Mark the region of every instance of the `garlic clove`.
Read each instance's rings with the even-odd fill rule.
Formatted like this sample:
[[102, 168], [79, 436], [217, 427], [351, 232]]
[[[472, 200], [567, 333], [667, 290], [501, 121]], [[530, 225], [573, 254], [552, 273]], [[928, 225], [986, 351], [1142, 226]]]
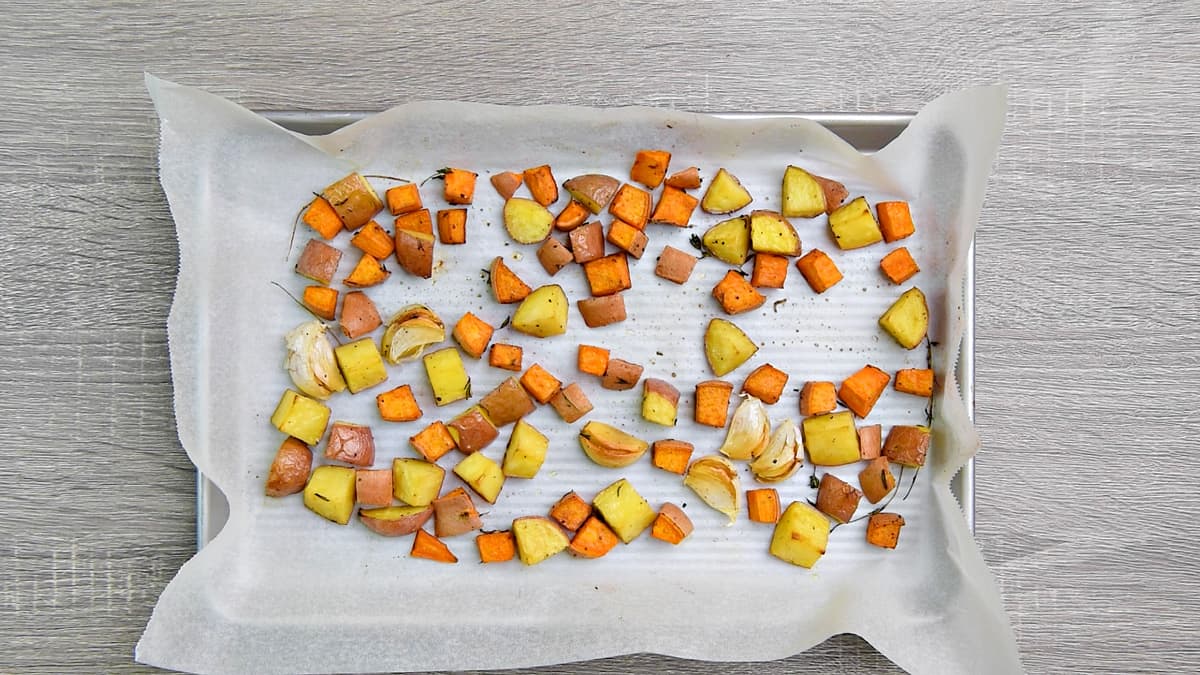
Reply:
[[701, 458], [693, 461], [684, 477], [684, 484], [694, 491], [707, 505], [728, 516], [730, 525], [736, 521], [737, 514], [740, 509], [740, 481], [734, 467], [726, 458], [714, 455]]
[[430, 309], [422, 305], [409, 305], [392, 317], [389, 321], [382, 340], [382, 355], [389, 362], [393, 364], [420, 357], [428, 346], [445, 341], [445, 327], [440, 318]]
[[743, 394], [743, 400], [735, 410], [730, 423], [726, 438], [719, 450], [724, 455], [733, 459], [744, 460], [756, 457], [765, 449], [770, 437], [770, 424], [765, 406], [758, 398]]
[[346, 389], [346, 384], [337, 366], [332, 344], [328, 336], [328, 329], [322, 322], [314, 320], [300, 325], [285, 336], [286, 354], [285, 365], [293, 382], [303, 393], [319, 400], [325, 400], [334, 393]]
[[770, 438], [766, 448], [749, 466], [756, 479], [762, 482], [775, 482], [783, 480], [792, 475], [801, 465], [799, 438], [796, 426], [790, 418], [780, 423]]

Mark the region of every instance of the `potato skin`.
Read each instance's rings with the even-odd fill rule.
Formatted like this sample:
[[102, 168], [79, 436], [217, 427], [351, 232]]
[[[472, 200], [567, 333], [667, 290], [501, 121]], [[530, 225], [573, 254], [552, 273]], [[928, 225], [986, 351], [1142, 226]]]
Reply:
[[280, 446], [270, 467], [265, 488], [265, 495], [273, 497], [280, 497], [300, 492], [304, 489], [311, 471], [312, 459], [312, 452], [301, 440], [289, 436]]

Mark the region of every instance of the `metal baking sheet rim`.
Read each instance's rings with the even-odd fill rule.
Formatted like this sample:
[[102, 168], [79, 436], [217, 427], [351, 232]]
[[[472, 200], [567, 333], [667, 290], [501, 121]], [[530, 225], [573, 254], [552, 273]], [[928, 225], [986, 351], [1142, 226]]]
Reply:
[[[713, 116], [731, 119], [804, 118], [820, 123], [863, 152], [875, 152], [899, 135], [914, 117], [912, 113], [803, 113], [762, 112], [758, 113], [718, 113]], [[276, 111], [262, 113], [265, 117], [287, 129], [308, 135], [324, 135], [374, 114], [369, 111]], [[964, 307], [967, 319], [958, 366], [958, 375], [969, 416], [973, 422], [975, 405], [974, 386], [974, 243], [968, 258]], [[228, 503], [223, 494], [198, 471], [196, 493], [197, 549], [202, 548], [217, 535], [228, 518]], [[951, 481], [951, 490], [959, 502], [968, 525], [973, 533], [975, 528], [974, 497], [975, 477], [973, 457]]]

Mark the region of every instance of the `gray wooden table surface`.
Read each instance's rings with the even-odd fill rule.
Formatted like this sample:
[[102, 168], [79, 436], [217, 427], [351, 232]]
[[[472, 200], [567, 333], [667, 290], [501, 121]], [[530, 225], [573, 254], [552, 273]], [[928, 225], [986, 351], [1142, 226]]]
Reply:
[[[643, 104], [698, 110], [911, 111], [942, 92], [977, 83], [1010, 82], [1012, 109], [977, 237], [977, 414], [985, 446], [977, 461], [977, 538], [998, 580], [1030, 672], [1155, 672], [1200, 670], [1200, 549], [1194, 517], [1200, 509], [1200, 347], [1200, 225], [1200, 5], [1195, 2], [989, 3], [970, 9], [951, 2], [832, 3], [822, 9], [770, 3], [693, 1], [676, 7], [635, 3], [434, 1], [425, 4], [318, 2], [43, 3], [6, 2], [7, 36], [0, 44], [0, 365], [0, 672], [144, 672], [131, 653], [159, 592], [194, 551], [194, 472], [175, 436], [165, 328], [178, 260], [173, 227], [155, 172], [156, 120], [142, 84], [143, 70], [214, 91], [255, 109], [372, 109], [432, 97], [504, 103]], [[730, 672], [885, 672], [895, 669], [858, 638], [843, 636], [787, 661], [722, 667]], [[568, 671], [702, 673], [706, 664], [643, 655], [570, 665]]]

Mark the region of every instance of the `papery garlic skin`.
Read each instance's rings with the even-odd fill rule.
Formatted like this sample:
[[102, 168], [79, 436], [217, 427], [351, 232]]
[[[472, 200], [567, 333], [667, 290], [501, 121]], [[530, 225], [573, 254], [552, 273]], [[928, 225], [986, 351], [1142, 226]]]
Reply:
[[778, 482], [790, 477], [802, 464], [799, 436], [795, 423], [790, 419], [786, 419], [778, 425], [764, 450], [749, 466], [756, 479], [762, 482]]
[[293, 382], [301, 392], [319, 400], [326, 400], [334, 393], [342, 391], [347, 387], [338, 367], [332, 344], [328, 336], [328, 328], [321, 321], [313, 320], [300, 325], [285, 336], [286, 349], [285, 366]]
[[729, 526], [734, 523], [741, 506], [741, 497], [740, 480], [734, 467], [726, 458], [714, 455], [695, 460], [689, 467], [682, 483], [690, 488], [708, 505], [729, 518]]
[[768, 444], [770, 436], [770, 423], [765, 405], [755, 397], [743, 394], [743, 400], [735, 410], [730, 423], [726, 438], [719, 450], [722, 454], [732, 459], [745, 460], [754, 458], [761, 454]]

